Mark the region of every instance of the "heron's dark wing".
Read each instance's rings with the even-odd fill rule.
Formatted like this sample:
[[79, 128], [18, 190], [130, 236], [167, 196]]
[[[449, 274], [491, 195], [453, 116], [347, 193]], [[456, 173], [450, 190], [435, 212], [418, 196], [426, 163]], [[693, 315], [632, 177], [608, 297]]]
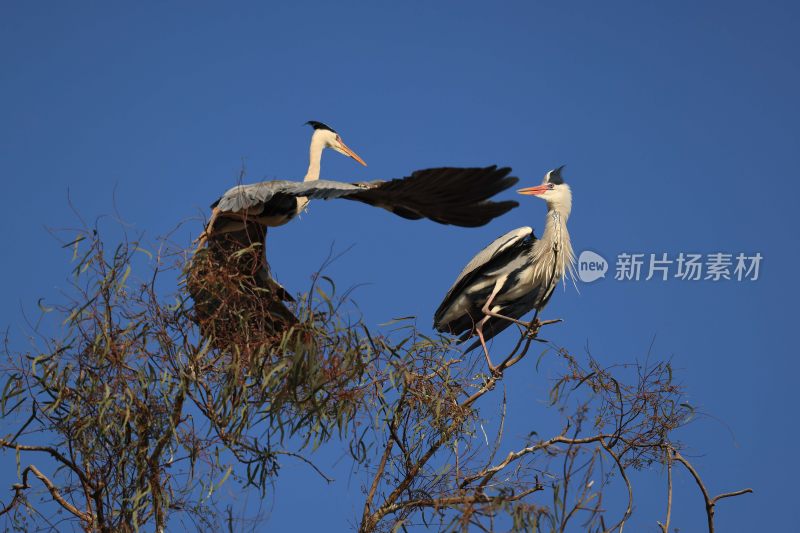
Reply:
[[479, 227], [519, 205], [514, 201], [492, 202], [487, 199], [519, 182], [516, 177], [509, 176], [511, 169], [492, 166], [482, 168], [462, 168], [444, 167], [416, 171], [404, 178], [366, 183], [366, 189], [342, 196], [343, 197], [386, 209], [404, 218], [415, 220], [425, 218], [444, 224], [450, 224], [465, 227]]
[[[529, 250], [531, 245], [531, 240], [535, 238], [531, 227], [525, 226], [511, 231], [496, 239], [473, 258], [462, 271], [434, 314], [434, 327], [441, 331], [447, 331], [458, 334], [469, 328], [483, 316], [479, 311], [485, 301], [477, 301], [481, 295], [477, 295], [473, 307], [477, 308], [448, 323], [442, 323], [443, 317], [459, 297], [481, 276], [488, 273], [499, 273], [511, 263]], [[487, 298], [493, 287], [487, 286]]]
[[336, 198], [353, 194], [364, 190], [371, 185], [349, 183], [327, 180], [300, 181], [274, 180], [252, 184], [236, 186], [230, 189], [210, 207], [218, 207], [223, 212], [231, 212], [235, 213], [263, 206], [271, 201], [289, 198], [304, 197], [311, 199], [325, 199]]

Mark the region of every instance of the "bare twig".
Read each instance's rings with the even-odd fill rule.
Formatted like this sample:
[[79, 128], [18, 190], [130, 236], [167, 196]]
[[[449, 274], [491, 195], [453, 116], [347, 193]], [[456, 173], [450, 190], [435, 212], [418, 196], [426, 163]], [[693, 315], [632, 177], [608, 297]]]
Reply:
[[73, 505], [66, 501], [52, 481], [41, 472], [36, 466], [31, 464], [23, 471], [22, 478], [22, 488], [28, 488], [27, 475], [28, 471], [32, 472], [47, 488], [54, 500], [65, 509], [86, 523], [87, 526], [93, 526], [94, 522], [93, 517], [79, 510]]
[[633, 495], [633, 490], [625, 469], [619, 457], [606, 443], [605, 439], [601, 439], [600, 444], [605, 450], [614, 460], [625, 483], [628, 494], [628, 501], [626, 510], [620, 521], [613, 527], [610, 529], [618, 529], [619, 533], [622, 533], [625, 523], [632, 513]]
[[752, 488], [748, 488], [736, 491], [721, 494], [714, 497], [710, 496], [699, 474], [692, 464], [687, 460], [678, 452], [673, 449], [674, 459], [683, 464], [690, 473], [701, 491], [705, 502], [709, 533], [714, 533], [715, 529], [714, 524], [715, 506], [718, 500], [725, 498], [737, 496], [753, 492]]
[[669, 529], [671, 516], [673, 493], [672, 475], [673, 463], [673, 452], [671, 446], [666, 446], [665, 448], [667, 475], [667, 505], [665, 522], [662, 524], [661, 522], [657, 522], [663, 533], [669, 533]]

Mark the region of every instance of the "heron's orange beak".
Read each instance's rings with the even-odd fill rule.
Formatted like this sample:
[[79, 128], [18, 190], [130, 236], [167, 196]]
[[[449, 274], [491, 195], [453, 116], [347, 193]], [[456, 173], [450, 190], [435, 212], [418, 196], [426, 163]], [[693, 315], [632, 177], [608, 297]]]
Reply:
[[342, 150], [345, 154], [354, 159], [358, 162], [364, 166], [368, 166], [367, 165], [362, 158], [358, 156], [355, 152], [346, 145], [339, 139], [339, 141]]
[[518, 194], [529, 195], [534, 195], [538, 196], [550, 190], [550, 184], [543, 184], [537, 186], [525, 188], [517, 190]]

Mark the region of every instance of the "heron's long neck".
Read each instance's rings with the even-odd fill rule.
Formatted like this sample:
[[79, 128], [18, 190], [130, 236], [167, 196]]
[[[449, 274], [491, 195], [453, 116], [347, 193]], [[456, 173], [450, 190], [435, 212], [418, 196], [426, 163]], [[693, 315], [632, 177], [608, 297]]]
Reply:
[[544, 231], [533, 247], [534, 264], [536, 265], [537, 274], [548, 280], [553, 278], [557, 281], [567, 276], [573, 276], [575, 258], [567, 228], [567, 220], [569, 216], [569, 209], [563, 209], [553, 206], [549, 206]]
[[304, 181], [318, 180], [320, 176], [321, 157], [324, 149], [325, 148], [324, 141], [315, 135], [312, 138], [309, 151], [309, 164], [307, 172], [304, 178]]

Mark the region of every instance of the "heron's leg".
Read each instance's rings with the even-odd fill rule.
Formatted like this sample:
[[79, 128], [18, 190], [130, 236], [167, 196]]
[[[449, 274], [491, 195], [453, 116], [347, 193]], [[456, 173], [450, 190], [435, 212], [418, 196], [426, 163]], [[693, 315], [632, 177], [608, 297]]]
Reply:
[[483, 327], [486, 322], [490, 317], [486, 315], [483, 319], [476, 324], [475, 330], [479, 338], [482, 348], [483, 348], [488, 367], [491, 373], [494, 374], [497, 372], [496, 367], [492, 363], [489, 355], [488, 350], [483, 333]]
[[220, 212], [220, 209], [216, 207], [212, 209], [212, 214], [206, 227], [199, 237], [195, 240], [198, 244], [195, 253], [197, 253], [205, 244], [209, 237], [214, 224]]
[[490, 310], [482, 310], [484, 314], [489, 316], [506, 320], [524, 327], [529, 327], [530, 323], [526, 322], [516, 319], [494, 312]]
[[480, 311], [488, 317], [493, 317], [503, 319], [518, 324], [527, 328], [529, 324], [513, 318], [492, 311], [491, 305], [498, 292], [505, 282], [507, 278], [501, 278], [495, 285], [493, 291]]
[[492, 363], [488, 351], [483, 333], [483, 328], [487, 321], [493, 316], [497, 316], [497, 314], [492, 312], [490, 308], [492, 302], [506, 281], [505, 276], [496, 282], [492, 292], [481, 310], [485, 315], [476, 325], [475, 330], [480, 340], [490, 370], [493, 374], [496, 373], [496, 368]]

